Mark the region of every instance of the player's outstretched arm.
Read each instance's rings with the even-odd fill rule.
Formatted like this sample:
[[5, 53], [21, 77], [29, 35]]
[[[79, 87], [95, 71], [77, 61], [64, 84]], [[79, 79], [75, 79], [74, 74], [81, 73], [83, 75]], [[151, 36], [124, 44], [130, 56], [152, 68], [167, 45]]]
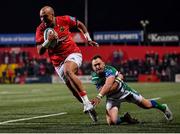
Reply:
[[89, 45], [99, 47], [99, 44], [91, 39], [91, 38], [86, 27], [81, 21], [77, 20], [77, 25], [78, 29], [82, 32], [87, 40], [87, 41]]
[[[104, 96], [112, 90], [112, 87], [115, 81], [115, 77], [113, 76], [109, 76], [111, 77], [106, 78], [106, 81], [102, 88], [100, 90], [97, 96], [93, 99], [92, 98], [92, 103], [94, 106], [98, 105], [101, 101], [101, 100], [103, 97]], [[118, 85], [117, 83], [116, 87]]]

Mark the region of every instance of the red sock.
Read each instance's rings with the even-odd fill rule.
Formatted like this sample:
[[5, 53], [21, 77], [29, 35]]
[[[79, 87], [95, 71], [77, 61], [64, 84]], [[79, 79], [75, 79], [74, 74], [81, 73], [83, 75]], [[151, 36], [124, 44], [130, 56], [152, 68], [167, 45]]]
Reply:
[[81, 97], [82, 97], [86, 95], [87, 95], [86, 92], [87, 91], [83, 91], [79, 92], [79, 93]]

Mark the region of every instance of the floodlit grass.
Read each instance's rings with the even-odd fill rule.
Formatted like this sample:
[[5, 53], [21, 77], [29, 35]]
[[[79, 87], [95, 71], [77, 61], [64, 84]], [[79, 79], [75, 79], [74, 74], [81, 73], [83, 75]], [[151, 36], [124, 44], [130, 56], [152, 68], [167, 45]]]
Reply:
[[[174, 115], [174, 119], [171, 123], [166, 122], [163, 114], [159, 111], [155, 109], [149, 110], [145, 110], [140, 108], [133, 104], [125, 103], [121, 104], [121, 110], [119, 114], [122, 115], [126, 112], [129, 112], [132, 116], [137, 118], [142, 123], [133, 125], [122, 124], [117, 126], [107, 126], [105, 118], [105, 97], [102, 103], [96, 108], [99, 118], [98, 124], [93, 124], [88, 116], [82, 113], [83, 107], [71, 94], [68, 90], [65, 85], [61, 84], [37, 84], [15, 85], [0, 85], [0, 129], [0, 133], [63, 133], [122, 133], [134, 133], [134, 132], [138, 133], [151, 132], [157, 133], [161, 132], [172, 133], [180, 132], [180, 83], [129, 83], [129, 85], [135, 89], [145, 97], [148, 98], [155, 98], [160, 97], [159, 102], [163, 103], [167, 103], [169, 107], [172, 111]], [[59, 115], [50, 117], [40, 118], [22, 121], [13, 121], [5, 124], [1, 124], [2, 122], [6, 121], [26, 118], [30, 118], [39, 116], [55, 114], [63, 112], [68, 112], [64, 115]], [[85, 84], [88, 94], [89, 98], [94, 98], [97, 94], [94, 86], [90, 84]]]

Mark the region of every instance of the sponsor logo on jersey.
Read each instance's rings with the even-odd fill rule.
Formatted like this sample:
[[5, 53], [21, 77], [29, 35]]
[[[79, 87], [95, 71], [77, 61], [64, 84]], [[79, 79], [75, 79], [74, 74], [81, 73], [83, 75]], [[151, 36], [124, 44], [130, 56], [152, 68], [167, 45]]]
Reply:
[[60, 28], [60, 32], [63, 32], [65, 29], [62, 25]]

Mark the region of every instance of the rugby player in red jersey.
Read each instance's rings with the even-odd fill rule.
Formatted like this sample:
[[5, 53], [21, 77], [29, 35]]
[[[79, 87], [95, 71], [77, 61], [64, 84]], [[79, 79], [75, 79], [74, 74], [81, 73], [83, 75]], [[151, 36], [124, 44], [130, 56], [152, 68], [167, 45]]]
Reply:
[[[76, 74], [78, 70], [82, 63], [82, 56], [81, 51], [77, 45], [72, 39], [71, 35], [70, 34], [70, 29], [72, 28], [76, 28], [83, 33], [87, 40], [88, 45], [97, 46], [99, 44], [94, 41], [92, 41], [86, 28], [85, 25], [74, 17], [68, 16], [69, 15], [63, 16], [55, 16], [54, 10], [52, 7], [48, 6], [44, 6], [40, 11], [40, 16], [41, 24], [37, 27], [36, 32], [36, 39], [37, 49], [39, 54], [42, 55], [47, 51], [50, 59], [55, 68], [55, 69], [59, 76], [64, 82], [73, 94], [84, 106], [84, 112], [89, 114], [93, 121], [97, 121], [97, 119], [95, 111], [92, 104], [91, 103], [88, 98], [84, 87], [83, 87], [82, 83], [78, 78]], [[44, 31], [48, 28], [53, 28], [54, 32], [50, 33], [47, 38], [47, 40], [44, 40]], [[55, 38], [57, 41], [56, 45], [49, 45], [50, 41], [54, 40]]]

